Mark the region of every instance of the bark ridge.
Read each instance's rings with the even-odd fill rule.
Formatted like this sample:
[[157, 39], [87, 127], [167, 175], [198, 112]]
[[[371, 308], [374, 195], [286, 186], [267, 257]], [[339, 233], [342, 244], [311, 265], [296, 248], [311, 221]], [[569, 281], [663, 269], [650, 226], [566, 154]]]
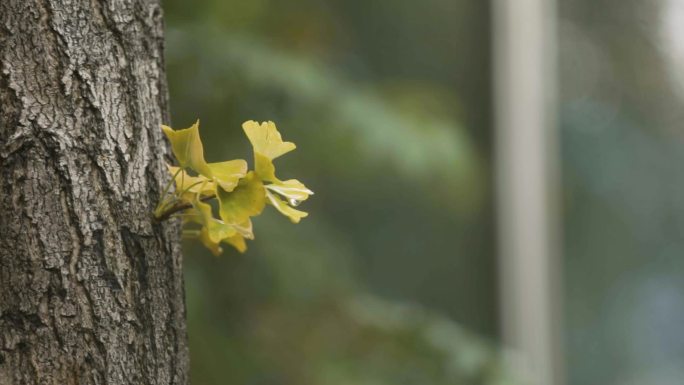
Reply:
[[168, 122], [167, 93], [164, 69], [162, 15], [159, 0], [1, 0], [0, 5], [0, 384], [95, 384], [124, 385], [186, 384], [188, 366], [181, 262], [177, 223], [154, 224], [150, 218], [162, 184], [167, 180], [164, 158], [166, 153], [159, 124]]

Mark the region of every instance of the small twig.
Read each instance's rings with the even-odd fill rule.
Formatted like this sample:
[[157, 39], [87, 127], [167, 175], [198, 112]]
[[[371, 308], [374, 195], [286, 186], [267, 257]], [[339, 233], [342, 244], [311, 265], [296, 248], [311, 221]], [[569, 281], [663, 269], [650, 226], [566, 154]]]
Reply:
[[[162, 222], [170, 218], [173, 214], [193, 207], [192, 203], [188, 202], [182, 202], [182, 203], [174, 205], [167, 209], [158, 216], [154, 214], [154, 220], [157, 222]], [[200, 198], [199, 201], [205, 202], [217, 197], [214, 195], [209, 195]]]

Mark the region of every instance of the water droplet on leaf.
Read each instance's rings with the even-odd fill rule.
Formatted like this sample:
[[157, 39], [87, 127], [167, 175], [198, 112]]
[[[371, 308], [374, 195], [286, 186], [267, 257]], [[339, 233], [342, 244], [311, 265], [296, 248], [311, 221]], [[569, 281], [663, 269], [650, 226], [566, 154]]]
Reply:
[[293, 207], [297, 207], [301, 202], [300, 201], [293, 198], [290, 198], [289, 200], [289, 204]]

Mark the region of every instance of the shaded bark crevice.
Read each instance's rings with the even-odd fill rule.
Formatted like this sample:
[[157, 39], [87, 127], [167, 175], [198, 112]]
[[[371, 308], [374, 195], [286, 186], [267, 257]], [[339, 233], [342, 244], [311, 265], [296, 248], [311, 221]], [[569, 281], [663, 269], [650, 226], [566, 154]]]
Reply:
[[188, 363], [181, 256], [178, 241], [179, 227], [176, 222], [153, 223], [151, 216], [161, 187], [168, 178], [164, 163], [166, 152], [159, 125], [168, 121], [168, 98], [164, 71], [162, 13], [158, 0], [64, 2], [56, 0], [0, 0], [0, 385], [11, 384], [137, 384], [187, 384]]

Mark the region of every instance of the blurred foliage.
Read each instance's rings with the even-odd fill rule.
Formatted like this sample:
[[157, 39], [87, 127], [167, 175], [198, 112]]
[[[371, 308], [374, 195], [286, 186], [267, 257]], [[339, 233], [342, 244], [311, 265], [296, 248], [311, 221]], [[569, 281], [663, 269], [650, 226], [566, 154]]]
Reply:
[[487, 385], [504, 383], [498, 352], [488, 341], [497, 335], [490, 190], [488, 96], [489, 85], [486, 4], [446, 0], [409, 1], [321, 0], [280, 1], [274, 0], [188, 2], [173, 0], [164, 2], [167, 18], [167, 62], [174, 125], [186, 126], [200, 116], [207, 158], [248, 157], [246, 142], [237, 128], [243, 120], [274, 120], [287, 138], [298, 144], [299, 152], [282, 159], [283, 169], [295, 172], [317, 195], [306, 207], [311, 215], [295, 227], [282, 226], [282, 219], [268, 212], [254, 221], [259, 233], [245, 256], [229, 253], [217, 260], [196, 246], [186, 245], [186, 282], [193, 385], [232, 384], [460, 384]]
[[[565, 191], [565, 238], [566, 334], [570, 385], [599, 384], [611, 385], [638, 384], [660, 385], [681, 384], [683, 379], [684, 339], [681, 328], [684, 318], [684, 239], [681, 234], [684, 227], [684, 147], [682, 98], [684, 63], [677, 47], [683, 47], [684, 8], [679, 0], [645, 2], [636, 0], [560, 1], [561, 11], [560, 48], [561, 58], [561, 120]], [[675, 30], [663, 29], [666, 20], [671, 20]]]
[[[210, 98], [206, 103], [226, 104], [226, 110], [244, 108], [256, 115], [284, 115], [290, 125], [304, 129], [316, 126], [316, 130], [307, 131], [303, 141], [317, 145], [308, 149], [308, 157], [315, 159], [326, 172], [339, 178], [358, 178], [360, 174], [377, 174], [380, 168], [388, 168], [402, 179], [418, 182], [426, 187], [423, 192], [431, 198], [441, 199], [442, 204], [464, 210], [482, 204], [482, 185], [480, 164], [461, 128], [447, 116], [445, 101], [438, 95], [430, 95], [430, 90], [426, 88], [419, 90], [405, 89], [394, 95], [395, 105], [389, 104], [389, 100], [368, 87], [350, 82], [311, 59], [287, 54], [269, 47], [258, 41], [236, 38], [222, 32], [201, 29], [186, 33], [171, 31], [168, 39], [172, 44], [172, 53], [182, 55], [177, 61], [183, 66], [197, 60], [216, 67], [202, 69], [204, 76], [218, 75], [219, 79], [211, 78], [205, 80], [207, 87], [224, 87], [230, 85], [233, 91], [207, 90], [200, 95], [191, 90], [185, 91]], [[402, 96], [401, 92], [419, 93], [418, 102], [409, 95]], [[427, 97], [433, 106], [428, 108], [418, 104]], [[438, 188], [431, 188], [431, 180], [446, 184]], [[267, 98], [264, 102], [264, 111], [259, 109], [259, 98]], [[208, 36], [198, 43], [195, 36]], [[270, 105], [273, 98], [278, 98], [278, 105]], [[342, 156], [329, 156], [331, 151]], [[251, 97], [256, 99], [251, 101], [240, 100]], [[229, 68], [230, 74], [221, 73]], [[193, 108], [183, 105], [182, 110]]]
[[[247, 255], [213, 259], [191, 246], [186, 253], [189, 324], [193, 384], [498, 384], [498, 353], [468, 331], [495, 337], [496, 313], [490, 171], [489, 2], [458, 0], [208, 0], [200, 2], [166, 0], [169, 76], [175, 125], [187, 125], [199, 115], [206, 130], [207, 151], [218, 159], [233, 154], [248, 156], [246, 142], [234, 128], [245, 120], [274, 120], [302, 150], [283, 162], [318, 193], [309, 207], [313, 215], [296, 228], [283, 228], [274, 214], [258, 218], [262, 232]], [[566, 313], [565, 324], [570, 384], [636, 384], [665, 385], [681, 383], [684, 342], [680, 328], [684, 319], [682, 243], [684, 184], [680, 167], [684, 150], [682, 95], [683, 52], [674, 49], [684, 45], [677, 28], [684, 23], [680, 0], [568, 0], [559, 2], [560, 107], [563, 152]]]
[[[271, 242], [254, 242], [252, 250], [265, 259], [218, 259], [208, 263], [190, 262], [187, 287], [193, 384], [200, 384], [393, 384], [506, 384], [498, 353], [493, 346], [449, 320], [415, 305], [400, 305], [362, 293], [344, 263], [346, 250], [329, 250], [329, 244], [341, 244], [333, 232], [320, 223], [314, 224], [315, 229], [303, 235], [294, 227], [284, 228], [276, 223], [258, 223], [263, 238], [268, 239], [278, 233], [292, 240], [289, 250]], [[296, 245], [305, 243], [308, 247], [303, 251]], [[225, 282], [219, 291], [216, 282]]]

